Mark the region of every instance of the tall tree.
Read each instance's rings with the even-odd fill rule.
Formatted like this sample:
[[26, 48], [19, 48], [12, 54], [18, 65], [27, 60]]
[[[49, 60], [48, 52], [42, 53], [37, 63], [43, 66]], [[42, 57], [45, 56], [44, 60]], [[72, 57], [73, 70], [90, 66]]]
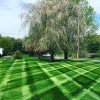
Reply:
[[[94, 16], [93, 18], [94, 12], [94, 10], [88, 5], [86, 0], [42, 0], [37, 3], [33, 5], [34, 4], [29, 4], [27, 7], [27, 12], [25, 9], [24, 17], [24, 23], [29, 26], [29, 35], [27, 38], [26, 44], [33, 46], [35, 50], [48, 50], [51, 55], [51, 60], [54, 60], [54, 55], [55, 53], [58, 49], [64, 51], [64, 58], [67, 59], [68, 59], [68, 51], [73, 48], [73, 49], [77, 51], [77, 58], [79, 58], [80, 42], [82, 42], [83, 38], [85, 35], [85, 34], [90, 32], [93, 28], [90, 28], [95, 26], [94, 21]], [[90, 18], [91, 15], [91, 20], [89, 20]]]

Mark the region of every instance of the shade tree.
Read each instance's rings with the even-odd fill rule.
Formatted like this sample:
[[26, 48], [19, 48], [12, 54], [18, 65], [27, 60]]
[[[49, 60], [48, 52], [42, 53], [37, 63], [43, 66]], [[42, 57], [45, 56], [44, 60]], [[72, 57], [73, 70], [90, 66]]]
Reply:
[[30, 4], [25, 8], [27, 8], [27, 12], [25, 9], [25, 13], [22, 14], [22, 16], [24, 23], [25, 27], [27, 24], [29, 28], [29, 33], [28, 37], [26, 37], [25, 43], [24, 43], [26, 47], [31, 46], [33, 46], [35, 51], [47, 50], [51, 55], [51, 59], [52, 61], [54, 60], [54, 56], [57, 50], [61, 50], [64, 51], [64, 58], [67, 59], [68, 59], [68, 51], [71, 49], [75, 50], [77, 54], [77, 58], [79, 58], [80, 49], [81, 47], [81, 43], [84, 44], [83, 42], [84, 40], [85, 35], [94, 31], [93, 26], [96, 30], [96, 26], [94, 18], [94, 12], [93, 8], [88, 5], [86, 0], [42, 0], [35, 4]]

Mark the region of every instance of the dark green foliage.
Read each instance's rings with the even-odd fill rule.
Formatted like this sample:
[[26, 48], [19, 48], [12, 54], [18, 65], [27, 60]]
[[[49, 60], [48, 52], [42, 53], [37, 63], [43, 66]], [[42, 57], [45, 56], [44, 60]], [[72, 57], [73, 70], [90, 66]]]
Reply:
[[8, 55], [14, 55], [15, 52], [8, 52]]
[[17, 50], [22, 51], [22, 40], [18, 39], [14, 39], [12, 50], [13, 52]]
[[4, 37], [0, 36], [0, 47], [4, 49], [4, 55], [13, 55], [14, 52], [18, 50], [22, 52], [23, 51], [22, 48], [22, 40], [21, 39], [17, 39], [9, 37]]
[[87, 48], [88, 52], [93, 53], [99, 52], [100, 50], [100, 35], [90, 35], [88, 36], [87, 37], [87, 41], [86, 39], [87, 44]]
[[22, 59], [22, 55], [20, 51], [18, 50], [17, 50], [14, 55], [14, 58], [17, 59]]
[[99, 42], [95, 40], [96, 41], [90, 41], [88, 44], [88, 51], [92, 53], [95, 53], [100, 50], [100, 42]]
[[7, 55], [10, 50], [11, 52], [12, 44], [12, 43], [8, 37], [3, 37], [1, 38], [0, 39], [0, 47], [4, 49], [4, 55]]

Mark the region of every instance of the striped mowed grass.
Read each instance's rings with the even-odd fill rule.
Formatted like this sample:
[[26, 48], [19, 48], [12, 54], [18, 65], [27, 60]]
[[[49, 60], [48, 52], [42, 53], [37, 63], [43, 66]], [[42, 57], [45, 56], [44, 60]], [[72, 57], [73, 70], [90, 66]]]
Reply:
[[26, 57], [22, 59], [13, 60], [11, 59], [1, 59], [0, 62], [0, 100], [100, 100], [100, 62], [86, 61], [69, 61], [51, 62], [39, 60], [34, 57]]

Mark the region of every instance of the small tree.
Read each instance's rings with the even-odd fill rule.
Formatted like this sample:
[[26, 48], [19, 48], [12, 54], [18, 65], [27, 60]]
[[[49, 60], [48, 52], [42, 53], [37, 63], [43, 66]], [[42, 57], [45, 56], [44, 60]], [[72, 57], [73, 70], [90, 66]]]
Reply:
[[20, 51], [18, 50], [17, 50], [14, 55], [14, 58], [17, 59], [22, 59], [22, 55]]

